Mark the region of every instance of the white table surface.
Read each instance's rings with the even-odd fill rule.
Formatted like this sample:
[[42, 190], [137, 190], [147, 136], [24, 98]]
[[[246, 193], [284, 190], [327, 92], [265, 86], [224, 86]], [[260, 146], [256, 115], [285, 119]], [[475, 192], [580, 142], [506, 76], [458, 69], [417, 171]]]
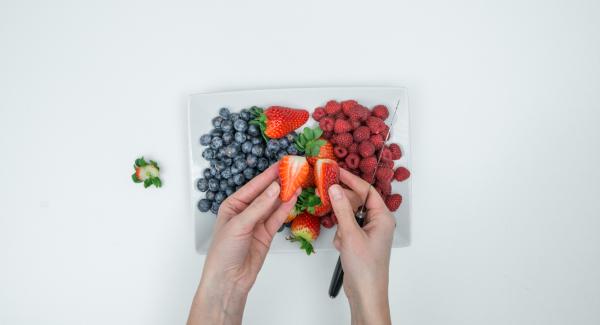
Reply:
[[[361, 3], [315, 1], [254, 1], [234, 3], [230, 1], [107, 1], [85, 4], [81, 1], [4, 1], [0, 1], [0, 324], [182, 324], [202, 270], [203, 258], [194, 251], [192, 218], [189, 211], [186, 96], [192, 92], [277, 87], [348, 85], [402, 85], [410, 89], [413, 157], [413, 246], [393, 251], [389, 294], [395, 324], [600, 324], [600, 3], [596, 1], [365, 1]], [[244, 322], [248, 324], [344, 324], [350, 321], [345, 297], [331, 301], [325, 293], [337, 254], [323, 253], [309, 258], [300, 254], [269, 256], [248, 301]], [[141, 154], [157, 159], [163, 167], [164, 188], [146, 190], [130, 182], [132, 160]]]

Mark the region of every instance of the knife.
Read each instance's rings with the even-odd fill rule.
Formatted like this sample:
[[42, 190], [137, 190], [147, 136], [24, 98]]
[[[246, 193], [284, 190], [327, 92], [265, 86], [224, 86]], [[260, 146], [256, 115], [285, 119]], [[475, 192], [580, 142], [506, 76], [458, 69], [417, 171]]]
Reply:
[[[329, 294], [330, 298], [334, 299], [338, 295], [341, 288], [343, 284], [343, 279], [344, 273], [341, 262], [341, 257], [338, 257], [337, 263], [333, 273], [329, 288]], [[383, 150], [381, 149], [377, 160], [377, 164], [372, 176], [370, 185], [363, 203], [355, 214], [356, 221], [361, 228], [364, 224], [366, 219], [367, 213], [366, 204], [368, 200], [369, 194], [373, 185], [375, 181], [375, 175], [382, 157]], [[398, 101], [394, 110], [387, 133], [384, 139], [384, 145], [388, 141], [400, 102]]]

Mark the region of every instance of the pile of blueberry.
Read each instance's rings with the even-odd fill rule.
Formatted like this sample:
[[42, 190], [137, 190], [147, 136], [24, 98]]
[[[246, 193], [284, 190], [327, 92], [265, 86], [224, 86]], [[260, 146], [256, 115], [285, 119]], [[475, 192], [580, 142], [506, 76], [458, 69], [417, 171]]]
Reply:
[[221, 108], [217, 117], [212, 120], [213, 129], [200, 137], [200, 144], [207, 147], [202, 151], [202, 157], [210, 162], [210, 168], [206, 168], [203, 172], [203, 177], [197, 181], [197, 189], [206, 193], [205, 197], [198, 202], [198, 209], [202, 212], [210, 211], [217, 215], [220, 204], [229, 196], [254, 177], [276, 162], [282, 157], [289, 154], [300, 154], [294, 145], [297, 134], [293, 132], [280, 139], [270, 139], [267, 143], [258, 126], [250, 123], [256, 117], [247, 109], [243, 109], [238, 113], [233, 113], [227, 108]]

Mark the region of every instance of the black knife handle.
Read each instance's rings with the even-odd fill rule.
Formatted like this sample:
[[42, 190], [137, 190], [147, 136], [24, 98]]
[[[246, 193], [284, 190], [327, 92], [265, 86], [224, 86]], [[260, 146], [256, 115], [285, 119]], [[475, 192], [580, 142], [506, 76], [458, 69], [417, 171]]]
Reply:
[[[329, 288], [329, 294], [330, 298], [336, 298], [339, 293], [343, 284], [344, 271], [341, 262], [341, 257], [339, 257], [335, 268], [332, 277]], [[355, 219], [361, 228], [362, 227], [366, 218], [362, 217]]]

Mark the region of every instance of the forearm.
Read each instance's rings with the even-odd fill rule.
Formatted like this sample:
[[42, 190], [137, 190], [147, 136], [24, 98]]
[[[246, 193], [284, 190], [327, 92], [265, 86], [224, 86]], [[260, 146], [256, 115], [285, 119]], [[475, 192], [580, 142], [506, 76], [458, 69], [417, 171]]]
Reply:
[[354, 325], [377, 324], [391, 324], [389, 305], [387, 296], [387, 292], [376, 295], [378, 297], [370, 298], [349, 299], [351, 311], [351, 324]]
[[208, 281], [201, 281], [201, 282], [193, 301], [188, 321], [188, 325], [212, 324], [223, 325], [236, 325], [241, 324], [245, 305], [247, 297], [247, 293], [238, 291], [235, 286], [221, 283], [205, 283]]

